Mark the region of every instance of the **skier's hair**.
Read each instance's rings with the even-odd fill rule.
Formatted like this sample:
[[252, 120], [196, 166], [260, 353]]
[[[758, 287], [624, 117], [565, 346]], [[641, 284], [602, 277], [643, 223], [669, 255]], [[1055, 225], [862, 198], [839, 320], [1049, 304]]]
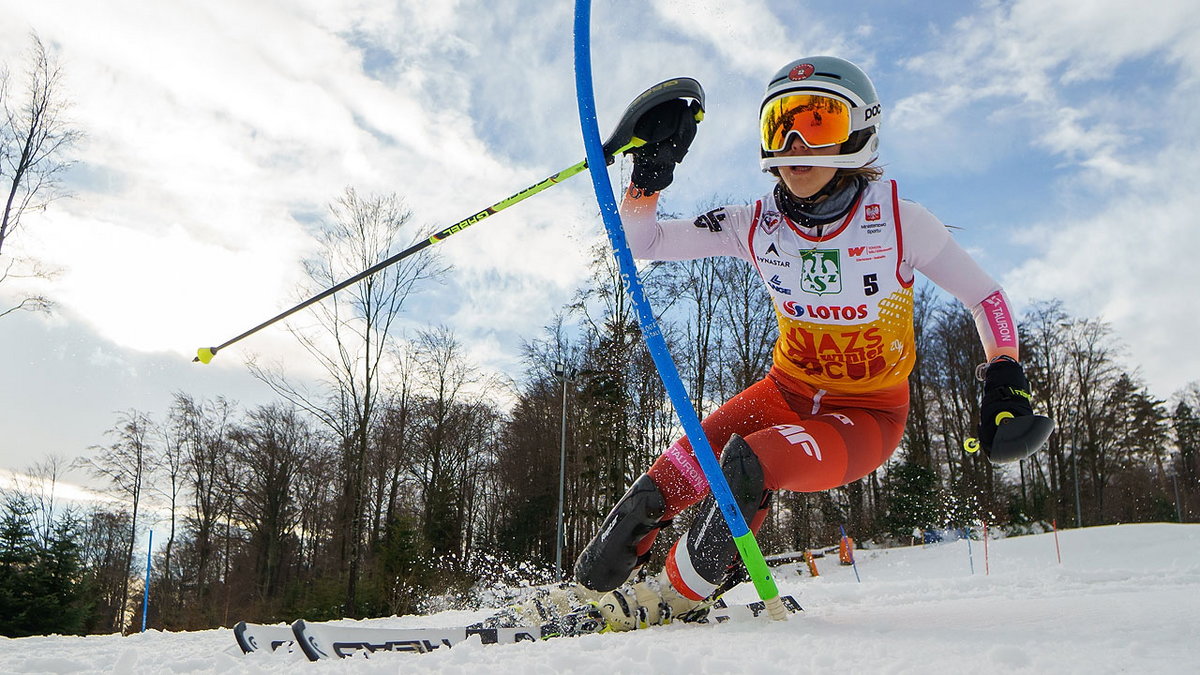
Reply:
[[860, 175], [868, 181], [875, 181], [881, 179], [884, 174], [884, 169], [876, 164], [872, 163], [865, 166], [856, 168], [842, 168], [837, 170], [834, 177], [834, 181], [846, 181]]

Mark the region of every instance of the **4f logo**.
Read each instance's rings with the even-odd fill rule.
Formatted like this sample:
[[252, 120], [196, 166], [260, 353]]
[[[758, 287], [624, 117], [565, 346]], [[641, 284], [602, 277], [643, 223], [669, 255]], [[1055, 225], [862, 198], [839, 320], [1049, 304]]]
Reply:
[[840, 251], [836, 250], [820, 250], [800, 251], [802, 270], [800, 284], [801, 289], [808, 293], [819, 295], [841, 293]]
[[708, 212], [698, 217], [694, 222], [695, 227], [700, 228], [705, 228], [715, 233], [722, 230], [721, 222], [727, 217], [722, 207]]
[[778, 425], [773, 428], [792, 445], [797, 446], [809, 456], [814, 458], [818, 461], [823, 460], [821, 450], [817, 441], [804, 427], [797, 425]]

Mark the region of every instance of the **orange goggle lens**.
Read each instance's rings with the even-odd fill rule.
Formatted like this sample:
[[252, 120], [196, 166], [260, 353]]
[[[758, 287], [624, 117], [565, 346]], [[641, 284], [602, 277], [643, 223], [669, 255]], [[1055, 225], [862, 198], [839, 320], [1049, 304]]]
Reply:
[[828, 96], [812, 94], [793, 94], [772, 99], [764, 108], [760, 120], [762, 149], [769, 152], [778, 152], [786, 149], [789, 137], [793, 132], [799, 134], [805, 143], [812, 148], [825, 147], [846, 142], [851, 134], [851, 110], [847, 102]]

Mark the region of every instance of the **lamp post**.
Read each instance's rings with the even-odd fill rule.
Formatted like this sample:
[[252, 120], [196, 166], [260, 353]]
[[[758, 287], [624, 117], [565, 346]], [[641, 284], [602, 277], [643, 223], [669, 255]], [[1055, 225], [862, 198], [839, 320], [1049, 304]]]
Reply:
[[568, 371], [565, 364], [560, 362], [555, 364], [555, 375], [562, 380], [562, 388], [560, 446], [560, 463], [556, 539], [556, 581], [561, 583], [563, 579], [562, 560], [562, 552], [564, 540], [564, 515], [565, 479], [567, 404], [567, 385], [571, 375]]

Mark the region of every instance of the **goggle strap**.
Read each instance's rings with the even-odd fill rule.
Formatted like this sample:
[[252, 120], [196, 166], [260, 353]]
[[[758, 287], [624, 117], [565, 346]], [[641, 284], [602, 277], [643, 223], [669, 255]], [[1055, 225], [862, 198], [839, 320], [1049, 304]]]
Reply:
[[869, 143], [859, 151], [852, 154], [826, 155], [780, 156], [761, 158], [760, 163], [761, 169], [765, 172], [772, 168], [791, 166], [811, 166], [841, 168], [858, 168], [868, 165], [877, 158], [877, 146], [873, 143]]
[[880, 123], [882, 118], [882, 108], [881, 104], [877, 103], [873, 105], [865, 107], [856, 107], [851, 109], [851, 127], [852, 131], [857, 131]]

